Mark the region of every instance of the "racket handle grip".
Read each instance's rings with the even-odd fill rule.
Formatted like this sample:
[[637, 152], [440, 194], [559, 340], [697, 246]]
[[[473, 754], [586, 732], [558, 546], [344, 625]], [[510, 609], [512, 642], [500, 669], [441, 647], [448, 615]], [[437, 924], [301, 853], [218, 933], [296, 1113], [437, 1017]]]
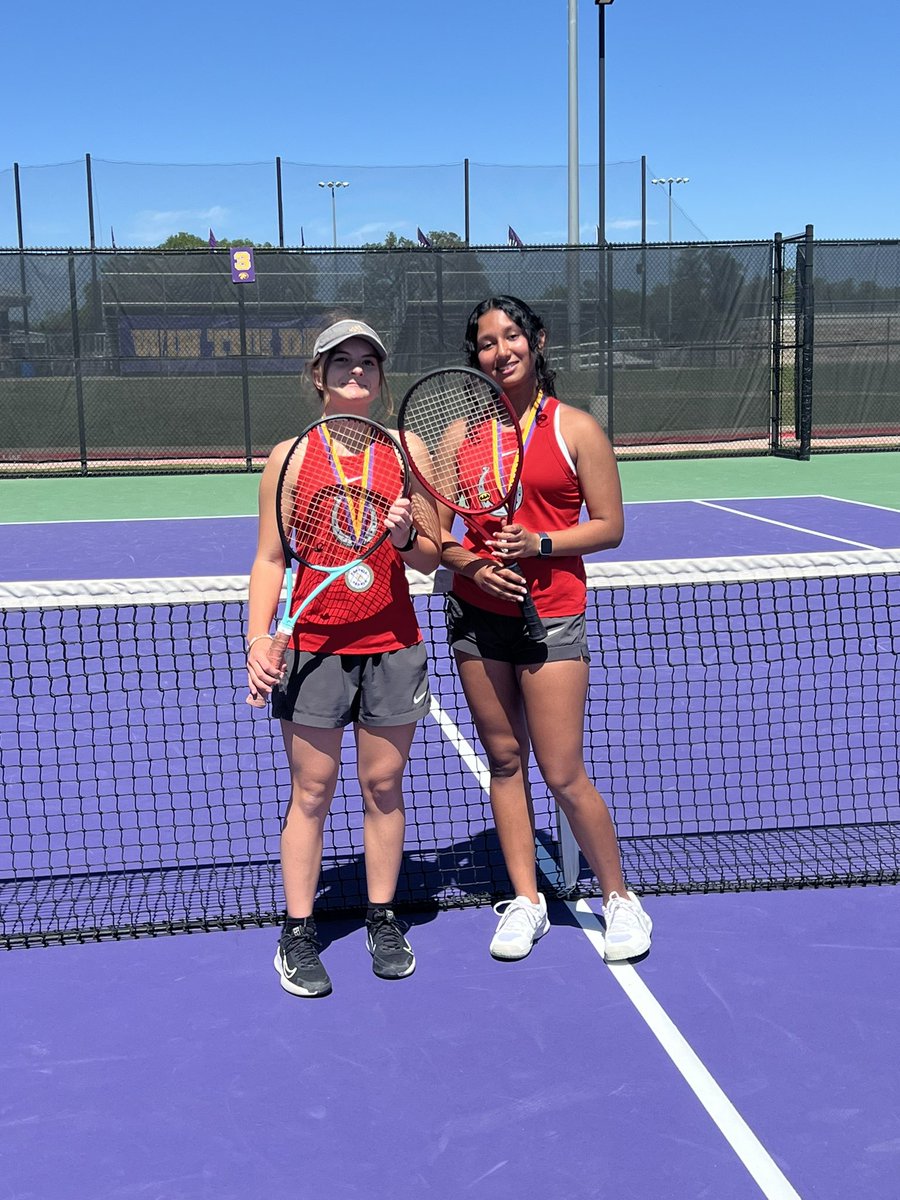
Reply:
[[547, 637], [547, 631], [534, 603], [533, 598], [529, 592], [522, 600], [522, 614], [528, 636], [535, 641], [544, 641]]
[[[286, 652], [291, 640], [292, 633], [283, 631], [279, 629], [271, 640], [267, 653], [267, 661], [270, 667], [279, 672], [284, 664]], [[258, 708], [266, 708], [267, 698], [260, 694], [249, 693], [246, 698], [246, 704]]]
[[287, 649], [290, 643], [293, 631], [285, 631], [278, 629], [271, 641], [267, 653], [267, 660], [269, 665], [276, 670], [280, 671], [284, 664]]
[[[529, 591], [521, 600], [522, 614], [528, 636], [535, 641], [544, 641], [547, 637], [547, 632]], [[524, 577], [521, 567], [518, 563], [510, 563], [509, 566], [519, 575]]]

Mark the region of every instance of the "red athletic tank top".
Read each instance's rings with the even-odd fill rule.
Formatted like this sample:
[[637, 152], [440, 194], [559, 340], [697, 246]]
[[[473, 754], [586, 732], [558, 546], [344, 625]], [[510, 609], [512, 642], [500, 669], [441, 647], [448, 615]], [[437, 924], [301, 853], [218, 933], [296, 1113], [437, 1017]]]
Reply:
[[[359, 567], [330, 584], [305, 609], [295, 627], [292, 645], [296, 649], [317, 653], [338, 654], [372, 654], [392, 651], [421, 642], [421, 634], [407, 583], [402, 559], [387, 538]], [[329, 476], [330, 462], [323, 442], [318, 437], [311, 437], [305, 455], [321, 456], [322, 462], [309, 464], [315, 468], [301, 474], [297, 508], [306, 511], [316, 503], [315, 483], [308, 494], [303, 494], [303, 479], [320, 480]], [[297, 566], [292, 598], [292, 610], [323, 580], [323, 572]], [[379, 475], [379, 455], [387, 456], [388, 452], [376, 444], [371, 469], [372, 484], [377, 487]], [[347, 458], [343, 464], [348, 476], [354, 476], [354, 458]]]
[[[545, 397], [526, 449], [520, 484], [520, 501], [513, 519], [533, 532], [553, 531], [571, 527], [579, 523], [583, 500], [576, 473], [565, 450], [558, 429], [559, 400]], [[586, 574], [581, 556], [554, 557], [545, 559], [534, 557], [523, 559], [520, 564], [541, 617], [573, 616], [584, 611], [586, 604]], [[481, 472], [494, 472], [497, 461], [496, 450], [488, 434], [480, 439], [459, 463], [460, 483], [477, 491]], [[490, 597], [468, 578], [455, 573], [452, 588], [454, 593], [474, 606], [505, 615], [520, 615], [520, 606]], [[480, 525], [468, 527], [462, 545], [484, 558], [491, 557], [484, 538], [493, 536], [505, 521], [505, 514], [485, 519], [486, 535]]]

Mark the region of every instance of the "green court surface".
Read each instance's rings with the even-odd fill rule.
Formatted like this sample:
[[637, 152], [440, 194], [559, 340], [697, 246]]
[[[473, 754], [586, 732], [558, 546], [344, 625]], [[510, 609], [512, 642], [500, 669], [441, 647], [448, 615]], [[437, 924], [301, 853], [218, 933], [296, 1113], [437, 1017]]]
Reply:
[[[900, 453], [823, 454], [806, 462], [766, 457], [624, 462], [620, 466], [625, 501], [732, 498], [820, 494], [900, 509]], [[42, 479], [13, 479], [0, 481], [0, 522], [156, 518], [243, 515], [255, 514], [259, 474]]]

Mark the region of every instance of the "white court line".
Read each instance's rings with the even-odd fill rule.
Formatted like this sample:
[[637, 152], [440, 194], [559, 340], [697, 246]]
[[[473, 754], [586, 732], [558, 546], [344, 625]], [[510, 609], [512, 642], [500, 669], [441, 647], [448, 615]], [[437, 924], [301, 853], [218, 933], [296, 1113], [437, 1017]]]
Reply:
[[468, 740], [464, 738], [459, 729], [438, 703], [436, 698], [432, 696], [430, 713], [432, 717], [436, 720], [445, 735], [475, 778], [484, 792], [489, 795], [490, 776], [487, 767]]
[[204, 520], [245, 520], [258, 517], [257, 513], [249, 514], [204, 514], [196, 516], [159, 516], [112, 518], [64, 518], [52, 520], [24, 521], [19, 522], [13, 521], [0, 522], [0, 526], [18, 526], [55, 524], [98, 524], [121, 523], [125, 524], [154, 521], [158, 522]]
[[820, 531], [798, 526], [793, 524], [730, 508], [725, 505], [709, 501], [699, 500], [693, 502], [699, 505], [723, 511], [749, 519], [758, 521], [782, 528], [805, 533], [809, 535], [845, 545], [856, 546], [860, 548], [873, 550], [879, 548], [870, 544], [856, 541], [852, 539], [825, 534]]
[[[490, 791], [490, 775], [486, 764], [477, 753], [472, 745], [461, 733], [459, 729], [442, 708], [434, 696], [432, 696], [430, 713], [461, 759], [474, 776], [485, 795], [489, 797]], [[561, 882], [560, 868], [540, 841], [536, 841], [536, 852], [541, 871], [547, 880]]]
[[[607, 964], [610, 972], [623, 989], [729, 1144], [741, 1160], [768, 1200], [802, 1200], [790, 1184], [634, 969], [629, 963]], [[486, 765], [433, 696], [430, 713], [485, 792], [489, 793], [490, 778]], [[586, 936], [602, 959], [604, 952], [604, 941], [601, 923], [586, 901], [566, 902]]]
[[896, 514], [900, 513], [900, 509], [888, 505], [876, 504], [855, 499], [848, 499], [844, 497], [837, 497], [825, 494], [816, 497], [842, 504], [847, 504], [860, 507], [872, 508], [882, 512]]
[[[120, 523], [126, 524], [134, 522], [207, 520], [258, 519], [258, 511], [249, 513], [183, 515], [168, 515], [140, 516], [119, 518], [109, 517], [79, 518], [45, 518], [35, 521], [0, 521], [0, 527], [39, 524], [97, 524]], [[653, 504], [686, 504], [698, 502], [689, 497], [683, 500], [666, 499], [624, 502], [625, 508]], [[727, 498], [733, 501], [761, 499], [795, 499], [818, 498], [806, 495], [767, 497], [748, 496]], [[724, 498], [719, 498], [718, 503]], [[822, 497], [828, 499], [832, 497]]]
[[[728, 1098], [631, 964], [619, 962], [607, 965], [610, 972], [637, 1010], [720, 1131], [768, 1200], [802, 1200], [798, 1194]], [[604, 940], [601, 923], [585, 900], [565, 902], [594, 948], [602, 958], [604, 953]]]
[[777, 494], [768, 494], [749, 494], [741, 496], [715, 497], [670, 497], [659, 499], [649, 499], [624, 501], [626, 507], [665, 504], [687, 504], [696, 503], [702, 500], [714, 503], [737, 502], [751, 500], [783, 500], [829, 498], [817, 493]]
[[[796, 1192], [630, 963], [621, 962], [606, 965], [727, 1141], [763, 1192], [767, 1200], [802, 1200]], [[489, 793], [490, 778], [486, 765], [433, 696], [430, 713], [485, 792]], [[565, 902], [593, 947], [603, 959], [604, 939], [602, 925], [585, 900]], [[560, 874], [547, 852], [539, 847], [538, 854], [545, 877]], [[545, 859], [552, 871], [544, 869]]]

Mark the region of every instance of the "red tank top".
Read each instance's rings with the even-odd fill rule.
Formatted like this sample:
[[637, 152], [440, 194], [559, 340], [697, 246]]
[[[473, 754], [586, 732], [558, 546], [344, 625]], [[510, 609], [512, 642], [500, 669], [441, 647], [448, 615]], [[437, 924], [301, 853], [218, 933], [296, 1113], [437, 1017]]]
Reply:
[[[514, 520], [533, 532], [555, 531], [577, 525], [580, 519], [583, 498], [576, 474], [563, 447], [558, 430], [559, 400], [547, 396], [537, 417], [526, 449], [519, 492], [521, 498], [514, 516]], [[578, 556], [544, 558], [531, 557], [523, 559], [520, 564], [539, 613], [543, 617], [573, 616], [584, 611], [586, 604], [586, 576], [582, 558]], [[477, 491], [482, 472], [493, 472], [497, 461], [496, 450], [488, 434], [476, 441], [474, 448], [459, 465], [461, 484]], [[455, 594], [474, 606], [504, 615], [517, 616], [522, 611], [517, 604], [501, 601], [489, 596], [467, 577], [455, 573], [452, 587]], [[468, 526], [462, 545], [481, 556], [491, 558], [484, 539], [494, 535], [505, 521], [505, 514], [484, 519], [484, 531], [480, 525]]]
[[[294, 630], [292, 648], [315, 653], [357, 655], [389, 652], [421, 642], [421, 635], [400, 555], [387, 538], [365, 561], [363, 568], [339, 578], [323, 590], [302, 613]], [[303, 478], [327, 479], [330, 466], [324, 445], [318, 437], [309, 439], [306, 455], [322, 456], [322, 464], [313, 464], [317, 469], [302, 473], [297, 504], [305, 512], [317, 502], [315, 490], [303, 495]], [[323, 572], [297, 566], [292, 598], [292, 611], [323, 580]], [[387, 452], [376, 444], [371, 470], [373, 483], [377, 486], [380, 455]], [[353, 458], [345, 460], [345, 470], [353, 475]]]

